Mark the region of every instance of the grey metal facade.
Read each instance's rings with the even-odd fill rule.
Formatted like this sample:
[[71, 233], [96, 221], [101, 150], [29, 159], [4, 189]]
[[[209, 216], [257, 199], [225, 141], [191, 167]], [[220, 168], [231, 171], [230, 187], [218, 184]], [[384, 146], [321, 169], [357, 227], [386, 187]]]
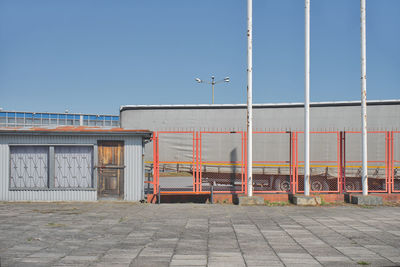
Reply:
[[[29, 145], [40, 147], [40, 145], [55, 146], [60, 151], [54, 151], [49, 153], [61, 153], [64, 151], [61, 145], [66, 145], [65, 147], [72, 145], [76, 145], [86, 147], [86, 154], [89, 153], [87, 147], [93, 147], [94, 154], [93, 157], [95, 163], [97, 159], [97, 140], [107, 140], [124, 141], [124, 155], [125, 161], [124, 182], [124, 200], [131, 201], [138, 201], [144, 199], [144, 195], [143, 191], [144, 185], [143, 152], [143, 136], [139, 135], [110, 135], [104, 134], [92, 135], [70, 135], [66, 134], [52, 135], [31, 134], [27, 133], [21, 134], [9, 133], [5, 134], [3, 132], [0, 136], [0, 201], [97, 201], [96, 171], [93, 171], [93, 184], [92, 188], [81, 188], [77, 189], [61, 188], [65, 183], [56, 184], [54, 188], [41, 189], [23, 188], [23, 186], [10, 186], [11, 168], [10, 148], [18, 150], [18, 146]], [[31, 151], [42, 158], [47, 152], [40, 149], [37, 151]], [[29, 160], [34, 160], [34, 155], [30, 153]], [[64, 164], [60, 157], [59, 167]], [[40, 172], [37, 177], [43, 176]], [[46, 177], [43, 179], [47, 182]], [[41, 165], [43, 167], [48, 167]]]
[[[240, 160], [243, 149], [241, 141], [240, 131], [246, 131], [246, 105], [179, 105], [121, 106], [120, 115], [121, 126], [126, 129], [148, 129], [152, 131], [227, 131], [232, 134], [201, 134], [201, 155], [202, 161], [219, 161], [232, 162]], [[290, 161], [290, 132], [303, 131], [304, 123], [303, 116], [304, 112], [303, 103], [289, 103], [287, 104], [255, 104], [253, 110], [255, 131], [279, 131], [284, 133], [276, 134], [254, 134], [253, 156], [255, 161]], [[361, 109], [360, 102], [336, 102], [310, 103], [311, 131], [361, 131]], [[385, 131], [400, 130], [400, 100], [368, 101], [368, 131]], [[193, 133], [160, 133], [159, 161], [184, 162], [191, 162], [193, 157]], [[320, 134], [311, 134], [311, 160], [336, 162], [338, 153], [338, 137], [336, 133]], [[381, 161], [385, 159], [385, 134], [380, 133], [376, 134], [371, 133], [368, 142], [369, 149], [368, 158], [372, 161]], [[359, 161], [361, 156], [361, 135], [357, 133], [348, 133], [346, 143], [348, 160]], [[299, 160], [303, 162], [303, 134], [299, 132], [298, 150]], [[146, 145], [145, 160], [149, 164], [153, 161], [152, 154], [152, 144]], [[289, 174], [289, 167], [283, 167], [275, 168], [269, 167], [267, 172]], [[326, 172], [333, 176], [337, 176], [337, 168], [332, 167]], [[371, 173], [384, 175], [384, 169], [375, 170], [371, 169]], [[325, 172], [325, 168], [313, 167], [312, 172]], [[254, 173], [265, 171], [253, 167]], [[173, 164], [163, 164], [168, 167], [174, 168]], [[396, 150], [399, 143], [395, 143]], [[300, 167], [300, 173], [304, 170]], [[355, 169], [346, 172], [356, 171]], [[373, 163], [378, 165], [383, 163]]]
[[[148, 129], [152, 131], [169, 130], [219, 130], [246, 131], [246, 105], [239, 104], [237, 105], [178, 105], [122, 106], [120, 110], [120, 117], [121, 127], [128, 129]], [[361, 109], [360, 102], [334, 102], [310, 103], [310, 130], [315, 131], [361, 131]], [[303, 131], [304, 121], [303, 117], [304, 111], [302, 103], [290, 103], [286, 104], [253, 104], [254, 130], [265, 131]], [[400, 100], [387, 100], [383, 101], [368, 101], [368, 130], [391, 130], [400, 129]]]

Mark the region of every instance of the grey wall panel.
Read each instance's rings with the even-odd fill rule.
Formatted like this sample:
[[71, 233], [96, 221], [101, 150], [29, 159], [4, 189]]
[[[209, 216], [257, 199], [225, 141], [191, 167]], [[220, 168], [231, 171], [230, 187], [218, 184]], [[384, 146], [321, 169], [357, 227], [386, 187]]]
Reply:
[[[127, 129], [148, 129], [152, 131], [246, 131], [246, 107], [242, 105], [208, 105], [199, 106], [193, 105], [191, 106], [135, 106], [122, 108], [120, 116], [121, 126]], [[360, 131], [361, 125], [361, 108], [359, 103], [351, 102], [344, 102], [340, 103], [316, 103], [311, 105], [311, 131]], [[299, 105], [284, 104], [282, 105], [255, 105], [253, 110], [254, 116], [254, 131], [303, 131], [303, 107]], [[368, 131], [379, 131], [400, 129], [400, 101], [370, 101], [368, 105]], [[219, 136], [214, 134], [210, 139], [206, 135], [202, 135], [202, 161], [235, 161], [241, 157], [241, 150], [240, 141], [230, 137]], [[253, 151], [254, 161], [285, 161], [289, 159], [289, 150], [290, 138], [288, 134], [280, 134], [279, 136], [265, 135], [253, 136], [255, 147]], [[193, 148], [192, 134], [160, 134], [160, 161], [191, 161]], [[330, 161], [334, 162], [328, 172], [332, 175], [337, 175], [337, 134], [311, 135], [311, 152], [312, 160]], [[382, 138], [382, 134], [369, 134], [368, 145], [368, 160], [381, 160], [384, 156], [384, 133]], [[361, 155], [361, 134], [349, 134], [347, 154], [349, 158]], [[145, 162], [153, 162], [151, 143], [146, 146]], [[299, 133], [299, 161], [303, 156], [303, 135]], [[313, 172], [325, 172], [325, 168], [314, 167]]]
[[98, 140], [120, 140], [125, 141], [125, 163], [126, 167], [125, 172], [125, 200], [138, 201], [143, 199], [143, 194], [142, 149], [142, 138], [139, 136], [124, 137], [114, 136], [49, 136], [27, 135], [2, 135], [0, 138], [0, 200], [3, 201], [93, 201], [97, 200], [97, 190], [44, 190], [39, 191], [31, 190], [19, 190], [15, 191], [9, 190], [9, 144], [89, 144], [96, 145]]
[[142, 167], [143, 163], [142, 150], [142, 139], [139, 137], [132, 137], [126, 139], [125, 144], [125, 163], [126, 167], [125, 170], [125, 185], [124, 190], [125, 200], [132, 201], [138, 201], [144, 198], [143, 194], [144, 182], [144, 176]]
[[[194, 107], [185, 109], [179, 108], [158, 108], [128, 109], [121, 111], [121, 127], [128, 129], [148, 129], [152, 131], [169, 130], [221, 130], [238, 131], [246, 130], [246, 108], [243, 106], [232, 108], [227, 107], [215, 108], [196, 108]], [[339, 105], [337, 106], [315, 106], [310, 108], [310, 126], [312, 131], [325, 130], [360, 130], [361, 126], [360, 110], [360, 106], [353, 106]], [[303, 108], [299, 107], [287, 107], [265, 108], [259, 107], [253, 109], [254, 117], [254, 130], [282, 130], [303, 131]], [[400, 104], [392, 105], [368, 105], [368, 130], [385, 130], [400, 129]]]

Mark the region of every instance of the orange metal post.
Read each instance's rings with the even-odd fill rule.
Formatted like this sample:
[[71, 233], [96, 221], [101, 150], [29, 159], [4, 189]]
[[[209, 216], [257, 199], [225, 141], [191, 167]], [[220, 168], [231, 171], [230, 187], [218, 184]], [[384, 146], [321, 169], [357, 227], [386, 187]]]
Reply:
[[156, 132], [153, 132], [153, 138], [152, 136], [153, 146], [153, 182], [152, 180], [153, 188], [153, 194], [154, 194], [158, 193], [156, 191]]
[[245, 156], [244, 154], [245, 162], [245, 182], [244, 186], [245, 190], [244, 189], [246, 196], [247, 194], [247, 167], [248, 169], [247, 162], [247, 132], [245, 132], [245, 143], [244, 141], [245, 147]]
[[157, 174], [156, 172], [157, 176], [156, 176], [157, 178], [157, 194], [160, 189], [160, 183], [159, 168], [160, 170], [159, 161], [159, 135], [157, 132], [156, 143], [156, 153], [157, 157], [156, 155], [157, 163]]
[[393, 188], [394, 188], [394, 183], [393, 178], [394, 180], [393, 174], [394, 176], [393, 170], [394, 172], [393, 157], [393, 132], [390, 131], [389, 134], [389, 185], [390, 183], [389, 193], [391, 193]]
[[198, 134], [196, 131], [196, 135], [194, 132], [193, 135], [193, 144], [192, 148], [193, 160], [193, 162], [196, 156], [196, 161], [194, 162], [192, 167], [193, 169], [193, 192], [197, 192], [197, 181], [198, 175], [197, 175], [199, 168], [199, 154], [197, 149], [198, 143]]
[[337, 172], [338, 178], [337, 183], [338, 189], [337, 189], [340, 193], [341, 191], [341, 167], [340, 169], [341, 161], [341, 156], [340, 152], [341, 148], [341, 139], [340, 132], [337, 132]]
[[296, 175], [295, 178], [296, 188], [298, 191], [298, 132], [296, 132], [295, 137], [295, 141], [296, 139], [295, 144], [295, 171]]
[[198, 167], [199, 165], [198, 172], [198, 181], [200, 189], [200, 192], [202, 192], [202, 170], [201, 172], [202, 166], [202, 136], [200, 132], [199, 135], [199, 140], [197, 149], [199, 152], [199, 162]]
[[292, 194], [294, 194], [294, 190], [293, 173], [293, 159], [292, 161], [293, 152], [292, 154], [293, 148], [293, 143], [292, 132], [290, 132], [289, 147], [289, 155], [290, 163], [289, 161], [290, 171], [290, 190]]
[[[394, 191], [394, 133], [392, 130], [391, 135], [391, 182], [392, 186], [391, 186], [393, 193]], [[399, 133], [398, 131], [397, 133]]]
[[390, 185], [387, 183], [390, 183], [389, 172], [390, 169], [389, 164], [389, 155], [390, 151], [389, 144], [390, 143], [389, 138], [389, 133], [387, 132], [385, 132], [385, 180], [386, 188], [390, 195]]
[[244, 192], [244, 173], [245, 169], [244, 164], [244, 145], [245, 139], [244, 134], [245, 133], [241, 132], [241, 192]]

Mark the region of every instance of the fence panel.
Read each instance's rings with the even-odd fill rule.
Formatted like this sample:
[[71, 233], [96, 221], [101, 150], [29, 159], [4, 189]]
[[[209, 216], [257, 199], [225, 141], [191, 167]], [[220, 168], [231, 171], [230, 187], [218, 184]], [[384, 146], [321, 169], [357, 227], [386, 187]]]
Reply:
[[199, 153], [200, 157], [199, 179], [197, 187], [200, 192], [206, 192], [211, 190], [212, 185], [214, 192], [228, 192], [243, 193], [245, 190], [246, 181], [245, 183], [244, 148], [244, 142], [245, 140], [243, 132], [210, 132], [205, 131], [200, 133]]
[[391, 158], [391, 167], [392, 167], [390, 171], [391, 172], [392, 184], [392, 192], [399, 193], [400, 193], [400, 131], [393, 131], [391, 135], [392, 139], [390, 152]]
[[286, 193], [290, 191], [292, 186], [291, 173], [291, 136], [290, 132], [254, 132], [253, 139], [253, 192], [275, 192]]
[[[246, 167], [246, 132], [219, 132], [205, 131], [201, 132], [187, 131], [166, 131], [154, 133], [153, 144], [146, 147], [146, 151], [153, 150], [153, 161], [146, 161], [146, 167], [151, 168], [153, 163], [153, 182], [149, 182], [147, 191], [157, 192], [158, 185], [162, 193], [196, 193], [209, 192], [212, 186], [215, 193], [246, 193]], [[255, 193], [267, 193], [304, 192], [304, 132], [254, 132], [253, 139], [253, 185]], [[335, 193], [344, 191], [349, 192], [362, 192], [361, 175], [361, 132], [339, 132], [311, 132], [310, 139], [310, 192]], [[369, 192], [400, 192], [400, 132], [370, 131], [368, 135], [368, 166]]]
[[157, 171], [155, 162], [156, 154], [155, 149], [157, 142], [157, 133], [153, 131], [153, 136], [150, 142], [145, 143], [144, 150], [144, 169], [145, 173], [144, 182], [145, 183], [144, 190], [145, 195], [150, 194], [156, 193], [155, 190], [156, 192], [155, 184], [157, 177], [155, 172]]
[[[333, 131], [335, 132], [310, 132], [310, 192], [339, 192], [341, 174], [340, 173], [340, 132]], [[297, 139], [298, 144], [297, 181], [297, 192], [304, 192], [304, 132], [298, 132]]]
[[[387, 162], [387, 144], [388, 140], [385, 132], [381, 131], [372, 131], [367, 134], [368, 150], [367, 156], [368, 160], [368, 192], [387, 192], [388, 177]], [[345, 192], [362, 192], [362, 183], [361, 179], [362, 167], [362, 139], [361, 132], [345, 132], [345, 150], [344, 155], [345, 159], [343, 169]]]
[[154, 153], [156, 153], [156, 165], [155, 169], [157, 184], [159, 187], [161, 193], [168, 193], [173, 192], [178, 193], [192, 193], [196, 190], [195, 186], [197, 177], [196, 173], [196, 164], [197, 160], [196, 155], [196, 142], [198, 142], [195, 132], [189, 131], [172, 131], [168, 132], [157, 132], [157, 145]]

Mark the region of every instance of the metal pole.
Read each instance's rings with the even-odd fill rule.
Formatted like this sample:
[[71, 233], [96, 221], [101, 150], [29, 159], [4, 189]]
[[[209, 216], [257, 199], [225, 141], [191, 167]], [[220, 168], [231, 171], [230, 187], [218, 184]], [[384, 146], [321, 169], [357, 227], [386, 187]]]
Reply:
[[366, 94], [366, 0], [360, 0], [361, 18], [361, 102], [362, 136], [362, 181], [363, 195], [368, 195], [368, 183], [367, 168], [368, 170], [367, 161], [367, 117]]
[[305, 0], [305, 92], [304, 115], [304, 192], [305, 196], [310, 196], [310, 125], [309, 105], [310, 73], [310, 0]]
[[251, 197], [253, 195], [252, 178], [252, 122], [253, 118], [252, 111], [252, 0], [248, 0], [247, 3], [248, 26], [247, 33], [248, 49], [247, 58], [248, 62], [247, 75], [248, 80], [247, 95], [247, 145], [248, 148], [247, 153], [247, 167], [248, 165], [247, 173], [248, 185], [247, 183], [248, 189], [248, 197]]
[[214, 76], [210, 77], [212, 78], [212, 83], [211, 81], [212, 87], [212, 104], [214, 104], [214, 88], [215, 82], [214, 81], [215, 77]]

